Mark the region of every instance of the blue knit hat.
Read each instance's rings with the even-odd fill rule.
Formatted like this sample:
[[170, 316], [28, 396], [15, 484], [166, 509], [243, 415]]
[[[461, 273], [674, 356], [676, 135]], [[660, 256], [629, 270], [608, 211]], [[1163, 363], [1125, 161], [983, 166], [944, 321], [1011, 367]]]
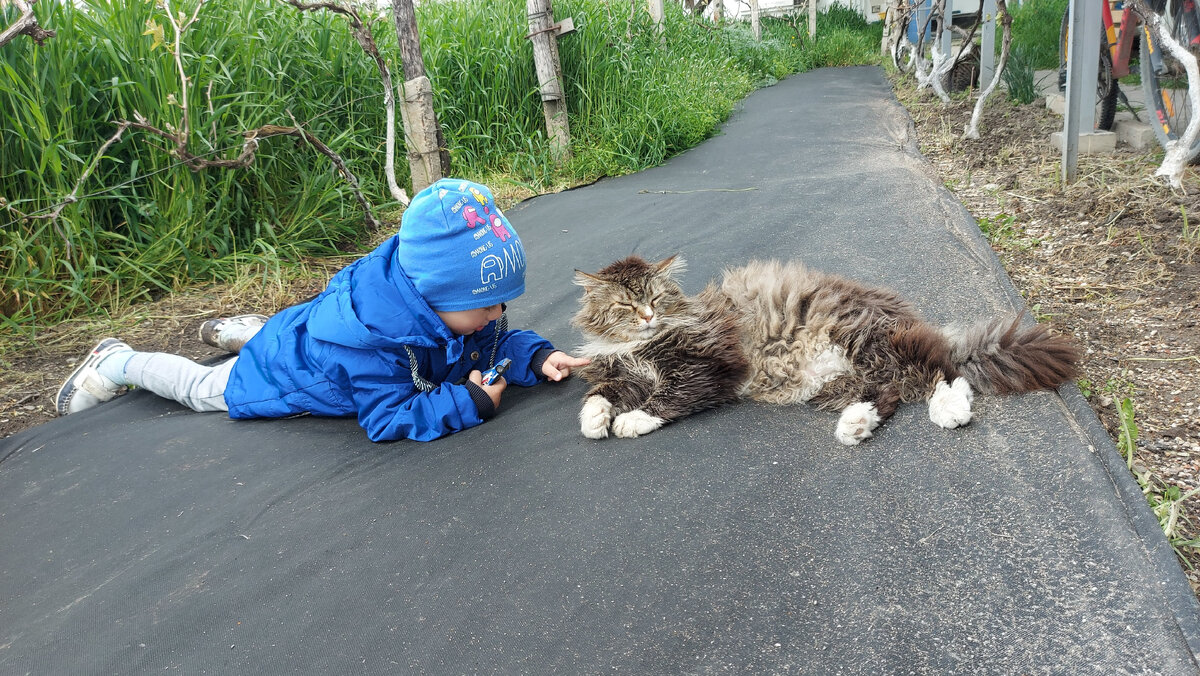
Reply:
[[496, 204], [490, 190], [483, 185], [459, 179], [442, 179], [417, 194], [403, 214], [396, 257], [400, 266], [432, 309], [440, 311], [456, 311], [480, 308], [510, 301], [523, 293], [526, 267], [525, 252], [517, 233]]

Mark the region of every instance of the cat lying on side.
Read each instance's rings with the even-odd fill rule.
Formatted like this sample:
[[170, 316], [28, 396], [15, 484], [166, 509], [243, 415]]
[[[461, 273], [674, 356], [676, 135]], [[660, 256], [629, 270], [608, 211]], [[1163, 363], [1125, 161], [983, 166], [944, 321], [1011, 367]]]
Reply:
[[578, 372], [591, 385], [580, 413], [581, 433], [588, 438], [637, 437], [690, 414], [744, 398], [779, 404], [811, 402], [820, 408], [842, 410], [834, 435], [841, 444], [857, 445], [893, 414], [900, 402], [928, 401], [930, 420], [946, 429], [968, 424], [974, 392], [1005, 394], [1054, 388], [1076, 376], [1077, 350], [1068, 339], [1050, 333], [1044, 325], [1021, 327], [1021, 315], [983, 322], [959, 331], [938, 328], [921, 320], [913, 306], [891, 291], [808, 269], [798, 262], [758, 261], [725, 270], [720, 286], [712, 283], [695, 297], [686, 296], [674, 278], [686, 265], [677, 255], [654, 264], [632, 255], [589, 275], [577, 270], [575, 282], [585, 288], [574, 322], [588, 341], [579, 351], [593, 361]]

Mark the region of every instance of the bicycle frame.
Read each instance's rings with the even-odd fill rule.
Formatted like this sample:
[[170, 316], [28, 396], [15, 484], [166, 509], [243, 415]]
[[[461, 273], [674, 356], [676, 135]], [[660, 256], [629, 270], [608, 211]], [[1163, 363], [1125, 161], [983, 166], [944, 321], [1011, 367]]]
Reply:
[[1125, 10], [1119, 34], [1114, 23], [1110, 3], [1106, 0], [1102, 0], [1102, 16], [1105, 33], [1112, 60], [1113, 79], [1118, 79], [1131, 73], [1129, 65], [1133, 43], [1133, 37], [1141, 26], [1141, 19], [1136, 13], [1129, 9]]

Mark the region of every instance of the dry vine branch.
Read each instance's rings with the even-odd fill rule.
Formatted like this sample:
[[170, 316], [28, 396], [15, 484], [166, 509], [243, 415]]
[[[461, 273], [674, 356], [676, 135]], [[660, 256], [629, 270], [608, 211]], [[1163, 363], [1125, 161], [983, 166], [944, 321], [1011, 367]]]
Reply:
[[364, 24], [359, 14], [353, 7], [347, 8], [332, 2], [315, 2], [307, 3], [300, 0], [282, 0], [302, 11], [328, 10], [346, 17], [351, 26], [353, 35], [362, 48], [375, 62], [380, 74], [385, 93], [386, 121], [386, 146], [385, 173], [390, 193], [394, 199], [407, 206], [410, 200], [404, 190], [397, 183], [394, 166], [395, 152], [395, 107], [394, 88], [389, 68], [379, 52], [368, 24]]
[[11, 224], [23, 220], [28, 219], [30, 216], [17, 209], [10, 203], [4, 197], [0, 196], [0, 208], [13, 212], [19, 217], [16, 220], [9, 223], [4, 224], [4, 228]]
[[181, 97], [180, 106], [182, 115], [181, 124], [182, 131], [178, 136], [179, 149], [185, 149], [190, 135], [189, 108], [189, 82], [182, 61], [182, 35], [197, 19], [200, 11], [206, 0], [199, 0], [191, 17], [183, 22], [183, 13], [175, 16], [169, 0], [161, 0], [169, 21], [174, 29], [174, 45], [173, 56], [179, 74], [181, 87]]
[[261, 139], [277, 136], [293, 136], [301, 139], [329, 158], [351, 187], [357, 200], [363, 208], [365, 221], [373, 229], [379, 229], [380, 225], [373, 216], [370, 204], [362, 193], [356, 178], [339, 155], [310, 133], [297, 126], [287, 127], [276, 125], [263, 125], [257, 129], [241, 132], [245, 138], [241, 152], [236, 159], [228, 159], [208, 160], [189, 152], [185, 147], [180, 145], [178, 136], [150, 125], [140, 114], [135, 113], [135, 122], [121, 121], [120, 124], [148, 132], [169, 141], [175, 142], [175, 149], [168, 151], [194, 172], [209, 168], [234, 169], [245, 168], [253, 162]]
[[68, 257], [72, 253], [73, 245], [71, 240], [59, 227], [57, 219], [61, 212], [65, 207], [78, 201], [78, 193], [80, 188], [97, 166], [107, 150], [116, 142], [132, 124], [127, 122], [120, 122], [116, 132], [98, 149], [91, 162], [77, 181], [72, 191], [48, 213], [26, 217], [31, 220], [38, 219], [51, 220], [55, 230], [62, 239], [66, 245]]
[[16, 38], [17, 35], [26, 34], [40, 46], [49, 38], [55, 37], [56, 31], [43, 29], [38, 23], [31, 6], [38, 0], [12, 0], [12, 2], [22, 13], [15, 23], [0, 33], [0, 47]]
[[197, 19], [205, 0], [199, 1], [191, 17], [185, 20], [183, 12], [175, 16], [169, 0], [160, 0], [174, 31], [174, 58], [181, 82], [181, 102], [182, 121], [180, 130], [165, 131], [153, 126], [138, 111], [134, 112], [135, 122], [120, 121], [119, 124], [148, 132], [173, 143], [173, 148], [164, 150], [178, 159], [194, 172], [209, 168], [237, 169], [246, 167], [253, 161], [259, 144], [259, 139], [282, 135], [297, 136], [330, 159], [350, 185], [364, 211], [365, 222], [374, 230], [381, 227], [373, 216], [370, 204], [362, 193], [357, 180], [340, 156], [314, 136], [297, 125], [292, 127], [265, 125], [255, 130], [243, 132], [245, 138], [240, 155], [232, 160], [225, 159], [209, 160], [188, 151], [188, 138], [190, 134], [188, 103], [189, 81], [183, 65], [182, 52], [182, 35]]

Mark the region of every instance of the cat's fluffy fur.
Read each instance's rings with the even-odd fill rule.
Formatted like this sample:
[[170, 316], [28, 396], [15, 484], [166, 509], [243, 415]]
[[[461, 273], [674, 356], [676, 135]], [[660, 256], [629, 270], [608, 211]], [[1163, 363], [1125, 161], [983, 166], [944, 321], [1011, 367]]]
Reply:
[[842, 410], [834, 436], [843, 444], [858, 444], [894, 413], [899, 402], [928, 401], [931, 421], [946, 429], [968, 424], [974, 391], [1006, 394], [1053, 388], [1075, 377], [1078, 352], [1071, 342], [1039, 325], [1021, 327], [1021, 315], [985, 322], [961, 330], [939, 329], [920, 318], [914, 307], [890, 290], [811, 270], [796, 262], [758, 261], [725, 270], [720, 285], [713, 283], [697, 296], [687, 297], [674, 279], [685, 263], [677, 256], [653, 264], [633, 255], [592, 274], [577, 271], [575, 282], [586, 289], [573, 322], [589, 340], [579, 351], [593, 360], [580, 373], [591, 385], [580, 414], [581, 432], [591, 438], [640, 436], [690, 414], [744, 397], [779, 404], [810, 402], [821, 408]]

